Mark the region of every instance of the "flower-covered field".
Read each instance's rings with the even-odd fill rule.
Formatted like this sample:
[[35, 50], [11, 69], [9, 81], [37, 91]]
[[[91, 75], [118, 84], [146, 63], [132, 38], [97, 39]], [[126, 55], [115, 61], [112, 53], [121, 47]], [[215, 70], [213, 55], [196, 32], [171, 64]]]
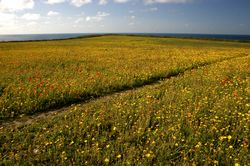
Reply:
[[11, 118], [44, 111], [69, 105], [76, 102], [87, 100], [92, 98], [135, 87], [141, 86], [145, 84], [153, 82], [167, 76], [174, 75], [185, 70], [224, 59], [240, 56], [246, 56], [249, 52], [249, 44], [235, 44], [228, 42], [213, 42], [194, 40], [169, 39], [138, 37], [103, 36], [95, 38], [42, 42], [0, 43], [0, 120], [7, 120]]
[[[249, 151], [250, 123], [250, 44], [244, 43], [182, 39], [117, 36], [104, 36], [96, 38], [43, 42], [0, 43], [0, 102], [1, 118], [3, 123], [0, 127], [0, 164], [11, 165], [15, 164], [28, 165], [32, 164], [55, 165], [196, 165], [247, 165], [250, 161]], [[28, 119], [27, 115], [64, 107], [69, 106], [62, 112], [56, 112], [40, 118], [33, 117], [32, 123], [8, 124], [3, 121], [23, 116]], [[84, 103], [74, 104], [81, 101]]]

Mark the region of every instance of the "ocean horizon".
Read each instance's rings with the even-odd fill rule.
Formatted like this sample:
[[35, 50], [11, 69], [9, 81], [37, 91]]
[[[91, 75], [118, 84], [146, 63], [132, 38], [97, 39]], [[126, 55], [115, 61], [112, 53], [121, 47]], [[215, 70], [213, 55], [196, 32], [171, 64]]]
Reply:
[[223, 40], [227, 40], [232, 41], [230, 40], [237, 41], [250, 42], [250, 35], [224, 34], [198, 34], [178, 33], [60, 33], [58, 34], [12, 34], [0, 35], [0, 42], [22, 41], [36, 41], [51, 40], [70, 39], [70, 38], [85, 37], [95, 35], [105, 35], [109, 34], [120, 35], [136, 35], [146, 36], [167, 37], [185, 38], [206, 39]]

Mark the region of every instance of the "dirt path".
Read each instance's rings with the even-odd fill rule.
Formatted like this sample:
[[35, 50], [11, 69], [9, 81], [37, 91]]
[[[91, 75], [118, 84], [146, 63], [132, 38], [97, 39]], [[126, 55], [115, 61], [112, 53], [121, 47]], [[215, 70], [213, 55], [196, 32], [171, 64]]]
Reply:
[[104, 95], [96, 96], [91, 97], [91, 99], [85, 100], [80, 101], [64, 107], [58, 109], [54, 109], [48, 110], [44, 112], [35, 114], [30, 116], [26, 116], [6, 121], [0, 122], [0, 128], [7, 127], [16, 127], [24, 125], [28, 125], [42, 119], [46, 119], [47, 117], [59, 115], [63, 114], [68, 110], [76, 105], [83, 105], [87, 103], [96, 101], [98, 99], [110, 97], [121, 94], [122, 93], [126, 93], [130, 91], [145, 87], [146, 86], [150, 86], [156, 84], [157, 84], [161, 81], [167, 80], [178, 76], [183, 74], [188, 71], [194, 70], [211, 65], [230, 60], [238, 58], [242, 58], [248, 56], [250, 56], [246, 54], [242, 55], [228, 58], [217, 60], [209, 62], [205, 62], [198, 65], [192, 66], [184, 70], [182, 70], [178, 72], [169, 73], [168, 75], [160, 77], [153, 78], [144, 83], [144, 84], [132, 87], [126, 87], [126, 86], [122, 89], [116, 90], [110, 93]]

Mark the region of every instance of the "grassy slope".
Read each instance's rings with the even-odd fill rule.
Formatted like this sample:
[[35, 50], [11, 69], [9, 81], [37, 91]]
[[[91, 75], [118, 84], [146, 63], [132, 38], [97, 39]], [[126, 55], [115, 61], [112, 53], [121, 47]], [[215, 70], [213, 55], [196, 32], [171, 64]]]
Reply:
[[1, 162], [6, 164], [21, 163], [59, 164], [102, 165], [108, 164], [123, 165], [144, 165], [155, 164], [159, 165], [172, 164], [230, 165], [238, 164], [245, 165], [250, 162], [249, 150], [250, 94], [250, 75], [249, 70], [250, 56], [215, 64], [199, 69], [187, 72], [183, 75], [163, 81], [159, 84], [144, 87], [136, 90], [107, 97], [85, 104], [73, 106], [65, 113], [49, 117], [26, 126], [12, 127], [2, 127], [0, 131], [1, 146], [0, 151]]
[[159, 80], [163, 77], [177, 74], [182, 71], [208, 63], [214, 62], [233, 57], [248, 55], [250, 45], [245, 43], [223, 42], [195, 40], [142, 37], [110, 36], [102, 36], [102, 37], [57, 41], [36, 42], [0, 43], [0, 120], [7, 120], [14, 117], [46, 111], [49, 109], [58, 108], [77, 102], [123, 90], [144, 85]]

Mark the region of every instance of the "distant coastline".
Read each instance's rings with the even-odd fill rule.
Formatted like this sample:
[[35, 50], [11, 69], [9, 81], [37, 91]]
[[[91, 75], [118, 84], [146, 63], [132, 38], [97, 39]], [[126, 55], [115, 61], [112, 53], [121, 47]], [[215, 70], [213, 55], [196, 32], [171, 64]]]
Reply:
[[199, 39], [210, 40], [231, 41], [246, 42], [250, 42], [250, 35], [239, 35], [219, 34], [195, 34], [175, 33], [67, 33], [63, 34], [32, 34], [4, 35], [0, 35], [0, 42], [12, 42], [33, 41], [40, 41], [61, 40], [78, 38], [93, 37], [107, 35], [118, 35], [138, 36], [159, 37], [163, 37], [184, 38]]

